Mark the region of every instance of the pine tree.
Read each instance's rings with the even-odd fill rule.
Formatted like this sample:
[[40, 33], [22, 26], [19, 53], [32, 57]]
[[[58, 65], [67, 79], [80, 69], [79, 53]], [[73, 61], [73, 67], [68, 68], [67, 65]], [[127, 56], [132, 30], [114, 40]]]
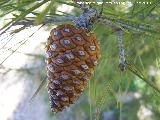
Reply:
[[[131, 111], [132, 107], [135, 106], [126, 105], [120, 100], [118, 99], [123, 93], [128, 92], [137, 92], [141, 94], [141, 99], [146, 106], [151, 106], [155, 116], [155, 119], [159, 120], [158, 119], [160, 115], [160, 86], [159, 76], [160, 70], [160, 59], [159, 61], [160, 53], [159, 51], [160, 47], [160, 11], [160, 0], [153, 0], [145, 1], [139, 0], [131, 1], [125, 1], [124, 3], [120, 0], [118, 2], [112, 1], [103, 0], [103, 4], [93, 3], [86, 6], [91, 6], [102, 13], [96, 22], [92, 25], [91, 32], [95, 33], [100, 43], [101, 49], [101, 57], [94, 74], [89, 82], [88, 89], [85, 90], [84, 94], [86, 99], [89, 103], [81, 103], [79, 107], [89, 114], [90, 119], [94, 118], [99, 119], [99, 117], [103, 111], [111, 109], [121, 117], [122, 113], [126, 115], [126, 117], [128, 113], [129, 118], [134, 120], [134, 116], [132, 116], [129, 112], [125, 114], [126, 110]], [[76, 1], [44, 0], [2, 0], [0, 3], [0, 16], [2, 20], [3, 26], [1, 24], [0, 35], [4, 34], [14, 26], [18, 25], [22, 25], [22, 27], [14, 30], [11, 34], [15, 34], [20, 31], [25, 29], [28, 27], [40, 25], [42, 27], [46, 26], [50, 28], [55, 25], [66, 24], [73, 24], [71, 21], [76, 19], [81, 14], [83, 10], [83, 6], [79, 5]], [[68, 13], [61, 11], [57, 12], [57, 8], [61, 5], [66, 5], [74, 7], [74, 9]], [[4, 20], [9, 13], [13, 17], [8, 20]], [[152, 67], [157, 74], [152, 75], [150, 72]], [[118, 44], [117, 40], [122, 40], [122, 47]], [[9, 56], [0, 63], [2, 66], [4, 61], [11, 56]], [[18, 47], [13, 53], [17, 51]], [[94, 2], [93, 0], [88, 2]], [[124, 55], [120, 54], [124, 52]], [[124, 68], [126, 70], [121, 70]]]

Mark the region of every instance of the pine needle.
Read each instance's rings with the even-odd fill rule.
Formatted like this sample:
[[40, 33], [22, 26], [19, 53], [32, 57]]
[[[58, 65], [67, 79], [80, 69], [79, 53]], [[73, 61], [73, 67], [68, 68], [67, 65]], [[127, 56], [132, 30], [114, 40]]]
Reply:
[[159, 88], [158, 88], [153, 84], [147, 80], [141, 72], [134, 66], [128, 63], [127, 62], [127, 67], [130, 71], [136, 75], [144, 81], [151, 87], [160, 94], [160, 92]]
[[29, 101], [29, 105], [31, 105], [32, 104], [34, 99], [42, 88], [44, 86], [46, 82], [47, 77], [45, 77], [41, 82], [39, 86], [32, 96], [30, 100]]

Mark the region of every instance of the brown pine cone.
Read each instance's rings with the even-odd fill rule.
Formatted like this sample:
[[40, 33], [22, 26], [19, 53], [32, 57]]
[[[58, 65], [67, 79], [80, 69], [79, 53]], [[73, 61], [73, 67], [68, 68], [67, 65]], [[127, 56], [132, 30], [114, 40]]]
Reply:
[[51, 108], [52, 112], [57, 112], [61, 111], [67, 106], [74, 103], [79, 97], [82, 92], [87, 85], [87, 81], [90, 79], [94, 69], [100, 56], [100, 49], [98, 41], [97, 42], [96, 37], [93, 33], [89, 33], [89, 31], [82, 29], [77, 28], [73, 25], [65, 24], [66, 25], [61, 25], [57, 27], [52, 30], [49, 37], [47, 41], [46, 49], [47, 61], [47, 66], [48, 86], [47, 84], [48, 89]]

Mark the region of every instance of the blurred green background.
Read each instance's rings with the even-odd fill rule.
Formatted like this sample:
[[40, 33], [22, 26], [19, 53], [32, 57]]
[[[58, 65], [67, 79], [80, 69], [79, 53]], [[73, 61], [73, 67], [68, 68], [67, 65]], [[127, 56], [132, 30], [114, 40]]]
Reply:
[[[132, 72], [127, 69], [123, 72], [119, 70], [118, 66], [119, 64], [119, 60], [117, 40], [117, 33], [110, 26], [102, 24], [101, 22], [94, 24], [92, 30], [96, 35], [101, 47], [101, 57], [94, 74], [89, 82], [87, 87], [84, 92], [76, 103], [61, 113], [54, 114], [50, 110], [48, 102], [49, 102], [48, 97], [47, 88], [43, 88], [39, 94], [41, 94], [44, 101], [43, 105], [47, 107], [47, 119], [49, 120], [53, 119], [58, 120], [160, 120], [160, 93], [151, 87], [149, 83], [154, 85], [156, 88], [160, 89], [160, 19], [160, 0], [150, 0], [146, 1], [140, 0], [111, 0], [113, 1], [104, 0], [105, 4], [103, 4], [103, 11], [102, 15], [114, 19], [115, 27], [120, 26], [116, 23], [120, 22], [127, 26], [132, 26], [130, 30], [124, 29], [123, 34], [123, 43], [127, 60], [131, 63], [132, 67], [135, 66], [138, 71], [146, 77], [147, 83]], [[15, 35], [28, 30], [38, 35], [35, 37], [40, 40], [43, 35], [43, 31], [46, 31], [45, 36], [49, 35], [49, 33], [53, 26], [66, 23], [67, 22], [52, 23], [46, 24], [42, 27], [41, 36], [36, 29], [35, 33], [30, 27], [22, 26], [16, 28], [14, 24], [12, 30], [10, 26], [18, 21], [27, 20], [33, 21], [34, 25], [40, 27], [45, 19], [70, 15], [78, 16], [81, 12], [80, 8], [72, 1], [48, 0], [0, 0], [0, 11], [1, 31], [7, 29], [11, 29], [8, 36], [15, 37]], [[25, 76], [29, 78], [35, 84], [34, 89], [30, 94], [30, 98], [40, 83], [40, 81], [44, 79], [46, 75], [44, 49], [45, 43], [45, 39], [36, 44], [34, 51], [36, 54], [29, 53], [27, 56], [27, 60], [24, 67], [16, 69], [9, 69], [14, 71], [21, 76], [19, 81]], [[2, 40], [2, 36], [8, 33], [6, 31], [1, 37], [1, 55], [9, 56], [6, 60], [1, 56], [1, 73], [4, 77], [6, 75], [2, 71], [8, 70], [10, 66], [6, 69], [5, 63], [7, 59], [18, 51], [19, 47], [12, 49], [15, 46], [11, 45], [10, 49], [4, 47], [12, 41], [10, 41], [4, 37]], [[28, 117], [24, 115], [22, 118], [8, 117], [12, 120], [24, 120]], [[102, 9], [102, 4], [90, 4], [94, 7], [100, 10]], [[140, 28], [141, 23], [145, 26], [152, 25], [152, 31], [148, 26], [144, 29]], [[28, 68], [27, 65], [37, 65], [38, 68]], [[25, 40], [32, 38], [32, 35], [28, 35]], [[11, 54], [7, 55], [8, 49], [11, 50]], [[31, 117], [30, 120], [34, 120], [38, 118]], [[12, 116], [17, 115], [13, 111]], [[22, 39], [21, 38], [24, 33], [17, 39]], [[124, 2], [119, 4], [115, 2]], [[35, 44], [33, 40], [31, 44]], [[23, 43], [20, 47], [27, 43]], [[27, 52], [27, 50], [23, 50], [23, 52]], [[34, 116], [33, 112], [30, 116]], [[95, 2], [94, 0], [88, 2]], [[3, 105], [0, 108], [3, 109]], [[39, 99], [35, 99], [35, 101]]]

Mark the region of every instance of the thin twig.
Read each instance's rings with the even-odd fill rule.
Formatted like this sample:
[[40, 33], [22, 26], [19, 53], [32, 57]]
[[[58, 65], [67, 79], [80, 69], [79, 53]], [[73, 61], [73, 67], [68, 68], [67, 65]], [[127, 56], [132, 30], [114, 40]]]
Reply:
[[[59, 22], [75, 21], [77, 18], [78, 17], [72, 16], [65, 16], [61, 17], [63, 16], [59, 17], [47, 18], [41, 23], [45, 24]], [[34, 20], [20, 20], [22, 21], [17, 21], [14, 25], [14, 26], [17, 25], [23, 25], [27, 27], [31, 26], [35, 26], [37, 24], [34, 24]]]
[[126, 66], [125, 52], [124, 51], [122, 40], [122, 34], [123, 36], [122, 31], [120, 28], [118, 31], [117, 29], [117, 39], [119, 51], [119, 67], [121, 71], [124, 71]]
[[43, 22], [44, 24], [57, 22], [61, 22], [74, 21], [78, 19], [78, 17], [74, 16], [65, 16], [63, 17], [56, 17], [44, 20]]
[[117, 28], [131, 30], [138, 32], [146, 32], [151, 33], [149, 32], [155, 33], [159, 33], [158, 30], [157, 32], [153, 26], [139, 23], [135, 23], [127, 20], [124, 20], [116, 18], [105, 16], [101, 16], [98, 21], [103, 24], [107, 26], [109, 26], [113, 28]]

